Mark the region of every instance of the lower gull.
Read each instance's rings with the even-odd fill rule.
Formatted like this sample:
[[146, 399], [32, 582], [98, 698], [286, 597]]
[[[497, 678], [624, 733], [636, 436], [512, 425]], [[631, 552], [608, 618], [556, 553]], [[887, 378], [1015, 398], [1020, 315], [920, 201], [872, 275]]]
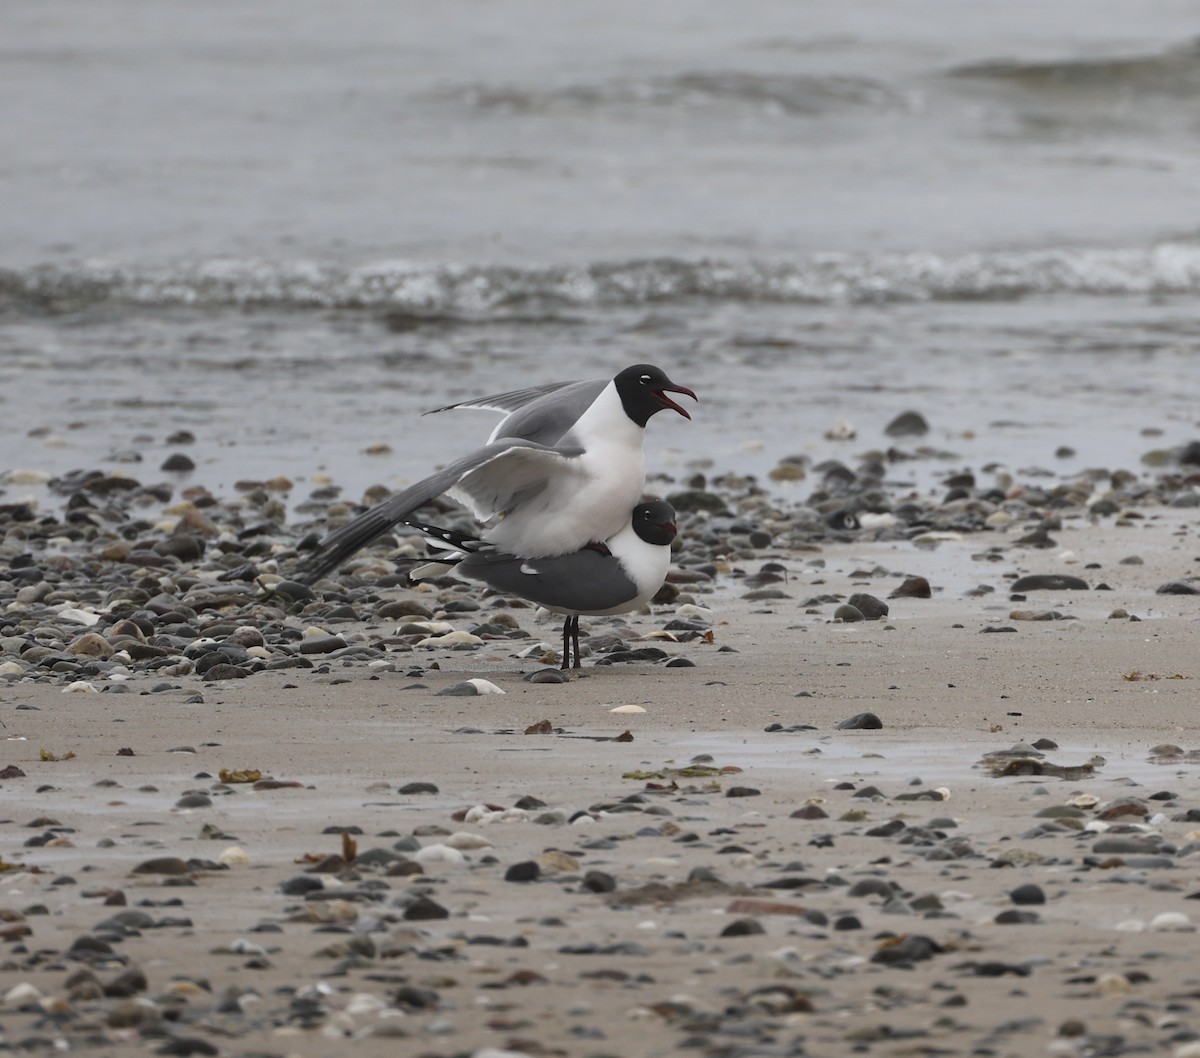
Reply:
[[409, 576], [413, 581], [449, 573], [525, 599], [554, 612], [564, 614], [562, 669], [580, 668], [579, 617], [617, 614], [633, 611], [648, 603], [664, 582], [670, 562], [671, 544], [677, 534], [674, 509], [665, 501], [657, 500], [635, 505], [626, 526], [604, 542], [607, 549], [587, 547], [565, 555], [531, 559], [517, 557], [473, 536], [410, 520], [403, 522], [448, 549], [431, 561], [411, 570]]

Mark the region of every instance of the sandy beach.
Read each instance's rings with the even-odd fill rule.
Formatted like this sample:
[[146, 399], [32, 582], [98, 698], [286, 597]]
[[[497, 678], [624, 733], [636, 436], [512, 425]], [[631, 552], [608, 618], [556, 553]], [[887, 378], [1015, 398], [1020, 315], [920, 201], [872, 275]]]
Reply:
[[[712, 641], [645, 640], [693, 666], [590, 664], [564, 684], [529, 684], [507, 643], [470, 650], [398, 649], [385, 667], [335, 663], [214, 682], [191, 676], [127, 681], [128, 694], [65, 693], [61, 682], [16, 681], [0, 691], [5, 752], [4, 835], [2, 1035], [10, 1047], [110, 1050], [136, 1041], [160, 1054], [334, 1055], [352, 1038], [361, 1053], [421, 1055], [669, 1055], [682, 1047], [707, 1055], [1199, 1053], [1194, 951], [1200, 832], [1200, 761], [1162, 758], [1162, 744], [1197, 750], [1196, 596], [1157, 593], [1156, 588], [1197, 573], [1196, 534], [1188, 512], [1159, 508], [1119, 525], [1067, 518], [1052, 551], [1012, 547], [1013, 534], [968, 535], [929, 546], [861, 539], [731, 562], [694, 599], [713, 611]], [[881, 621], [831, 622], [832, 600], [863, 591], [883, 600], [909, 575], [928, 577], [932, 598], [895, 598]], [[1014, 602], [1005, 588], [1015, 574], [1084, 574], [1093, 590], [1033, 592]], [[788, 570], [774, 598], [748, 598], [743, 577], [768, 562]], [[1026, 769], [996, 777], [979, 761], [1018, 743]], [[629, 619], [636, 637], [662, 629], [679, 604]], [[463, 697], [438, 693], [479, 678], [506, 692]], [[386, 634], [385, 621], [331, 623], [338, 633]], [[521, 623], [553, 644], [556, 620], [524, 614]], [[868, 711], [881, 728], [842, 731], [837, 724]], [[222, 769], [261, 772], [260, 782], [220, 782]], [[1058, 621], [1013, 617], [1057, 611]]]
[[[1194, 0], [835, 4], [512, 0], [472, 4], [42, 0], [5, 8], [0, 144], [0, 727], [0, 1055], [438, 1058], [1118, 1058], [1200, 1058], [1200, 370], [1200, 194], [1195, 153], [1200, 66]], [[679, 511], [672, 573], [647, 613], [583, 620], [584, 667], [560, 677], [561, 618], [451, 580], [406, 584], [423, 555], [413, 537], [389, 534], [309, 586], [298, 568], [331, 530], [484, 443], [496, 420], [485, 412], [423, 415], [463, 400], [649, 364], [696, 392], [691, 421], [659, 415], [646, 430], [647, 487]], [[432, 503], [418, 517], [476, 531], [451, 505]]]

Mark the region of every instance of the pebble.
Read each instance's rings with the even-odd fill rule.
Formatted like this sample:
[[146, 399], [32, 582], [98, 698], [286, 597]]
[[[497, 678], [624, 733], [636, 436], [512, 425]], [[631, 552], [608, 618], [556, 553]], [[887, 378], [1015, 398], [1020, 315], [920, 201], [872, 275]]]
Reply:
[[924, 576], [912, 576], [904, 579], [900, 585], [889, 594], [888, 598], [932, 598], [932, 589], [930, 583]]
[[889, 437], [922, 436], [928, 433], [930, 428], [928, 423], [923, 414], [913, 409], [899, 414], [885, 426], [884, 431]]
[[1048, 590], [1056, 591], [1075, 590], [1088, 591], [1089, 587], [1088, 583], [1081, 578], [1064, 574], [1033, 574], [1020, 577], [1010, 585], [1010, 591], [1014, 593], [1022, 593], [1031, 591]]
[[1165, 582], [1156, 589], [1156, 594], [1183, 595], [1191, 595], [1200, 594], [1200, 587], [1188, 581], [1180, 580]]
[[852, 716], [839, 722], [835, 725], [838, 730], [877, 730], [883, 727], [882, 721], [876, 714], [869, 712], [864, 712]]
[[879, 620], [888, 616], [889, 610], [888, 604], [874, 596], [863, 593], [855, 593], [848, 598], [847, 605], [859, 611], [864, 619], [870, 621]]
[[[122, 823], [101, 833], [90, 814], [52, 809], [81, 770], [163, 759], [129, 730], [67, 768], [22, 751], [3, 781], [38, 793], [58, 818], [18, 833], [6, 861], [46, 856], [46, 875], [7, 871], [0, 929], [6, 944], [5, 1034], [28, 1050], [107, 1048], [118, 1033], [172, 1053], [241, 1053], [241, 1032], [305, 1036], [314, 1042], [394, 1034], [398, 1047], [459, 1054], [630, 1053], [619, 1027], [635, 1016], [661, 1050], [832, 1053], [936, 1043], [964, 1053], [1035, 1053], [1047, 1038], [1096, 1050], [1185, 1051], [1197, 1027], [1179, 992], [1188, 972], [1194, 803], [1182, 746], [1171, 770], [1174, 797], [1153, 802], [1149, 788], [1117, 787], [1100, 767], [1067, 776], [1002, 778], [1027, 816], [999, 841], [964, 796], [961, 820], [946, 818], [934, 761], [913, 789], [877, 777], [871, 760], [846, 762], [847, 790], [803, 776], [783, 789], [765, 773], [691, 774], [653, 759], [652, 741], [598, 743], [574, 799], [512, 802], [475, 773], [436, 776], [445, 791], [373, 776], [380, 804], [355, 822], [390, 848], [346, 849], [352, 829], [323, 837], [322, 778], [301, 789], [278, 854], [247, 831], [281, 794], [223, 785], [196, 767], [240, 766], [236, 724], [217, 720], [221, 733], [175, 735], [195, 742], [159, 792], [109, 785], [86, 789]], [[554, 626], [535, 612], [453, 586], [410, 592], [392, 539], [314, 589], [287, 579], [291, 550], [333, 503], [331, 495], [304, 514], [271, 507], [273, 487], [254, 482], [227, 500], [106, 474], [66, 476], [33, 521], [0, 512], [0, 677], [11, 705], [27, 679], [84, 691], [120, 686], [159, 697], [100, 699], [105, 725], [142, 699], [192, 725], [209, 714], [235, 717], [246, 685], [213, 685], [197, 700], [202, 679], [319, 681], [333, 716], [341, 679], [371, 679], [382, 713], [428, 707], [439, 739], [456, 736], [474, 708], [434, 702], [439, 688], [498, 684], [448, 675], [465, 669], [516, 672], [565, 683], [549, 706], [503, 722], [496, 744], [539, 743], [535, 755], [562, 743], [518, 734], [543, 714], [565, 731], [574, 676], [538, 666]], [[709, 605], [715, 589], [758, 592], [753, 603], [796, 626], [797, 653], [821, 659], [830, 608], [852, 606], [868, 621], [889, 617], [887, 602], [854, 587], [897, 583], [897, 571], [846, 566], [817, 550], [832, 542], [884, 543], [875, 556], [959, 540], [995, 571], [972, 579], [1017, 591], [1008, 526], [1033, 526], [1034, 543], [1070, 530], [1069, 518], [1109, 519], [1193, 502], [1170, 456], [1165, 473], [1059, 480], [1017, 470], [948, 475], [935, 497], [892, 486], [891, 454], [845, 451], [836, 466], [783, 461], [804, 471], [782, 496], [705, 471], [692, 483], [669, 593], [646, 614], [588, 621], [591, 659], [656, 667], [701, 661], [723, 680], [721, 649], [738, 634]], [[205, 917], [190, 905], [200, 891], [232, 893], [227, 930], [251, 935], [214, 956]], [[1078, 1031], [1060, 1014], [1032, 1029], [1018, 1015], [1046, 996], [1079, 1012]], [[155, 934], [199, 954], [183, 971], [149, 958]], [[616, 700], [646, 700], [634, 673], [601, 670]], [[908, 576], [888, 598], [932, 597], [928, 579]], [[1041, 923], [1072, 926], [1069, 951], [1042, 941]], [[1106, 901], [1121, 907], [1119, 931], [1085, 916]], [[1141, 570], [1131, 564], [1105, 571], [1118, 592]], [[675, 956], [687, 960], [686, 993], [664, 970]], [[239, 922], [236, 909], [248, 883], [255, 887], [253, 915]], [[526, 1019], [523, 996], [561, 1014]], [[1032, 743], [1007, 759], [1050, 764]], [[578, 1019], [578, 1036], [554, 1035], [562, 1018]], [[128, 908], [80, 891], [128, 895]], [[905, 984], [920, 963], [919, 1004]], [[685, 708], [689, 673], [672, 676]], [[1023, 626], [1021, 641], [1061, 629]], [[713, 935], [735, 924], [751, 941]], [[1118, 1025], [1128, 1043], [1113, 1044], [1105, 1025]], [[796, 724], [790, 737], [824, 745]], [[63, 933], [82, 904], [89, 917]], [[497, 1047], [470, 1050], [484, 1032]], [[200, 832], [218, 819], [229, 835]], [[119, 745], [139, 754], [117, 763]]]
[[541, 874], [541, 867], [535, 861], [523, 861], [512, 865], [505, 871], [504, 880], [508, 882], [524, 883], [536, 880]]

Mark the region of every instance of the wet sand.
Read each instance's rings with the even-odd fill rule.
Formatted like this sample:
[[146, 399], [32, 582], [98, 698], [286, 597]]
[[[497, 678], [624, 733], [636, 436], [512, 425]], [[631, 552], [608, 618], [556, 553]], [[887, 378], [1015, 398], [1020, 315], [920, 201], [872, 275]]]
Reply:
[[[731, 575], [700, 600], [716, 610], [713, 644], [652, 641], [696, 667], [588, 666], [566, 684], [531, 685], [505, 650], [413, 655], [422, 676], [356, 667], [274, 672], [213, 684], [186, 675], [159, 693], [65, 693], [60, 685], [15, 684], [0, 690], [5, 759], [26, 774], [3, 782], [3, 993], [3, 1038], [101, 1050], [138, 1037], [158, 1053], [332, 1055], [352, 1036], [361, 1054], [667, 1055], [685, 1046], [699, 1054], [983, 1053], [1198, 1053], [1193, 925], [1200, 879], [1200, 762], [1150, 763], [1160, 743], [1197, 749], [1196, 596], [1155, 594], [1159, 584], [1198, 572], [1195, 531], [1187, 512], [1161, 510], [1124, 529], [1072, 521], [1052, 552], [1009, 549], [1007, 537], [974, 536], [922, 551], [907, 543], [858, 541], [776, 556], [790, 571], [783, 598], [753, 601]], [[882, 598], [912, 572], [931, 579], [933, 599], [894, 599], [885, 621], [838, 624], [811, 597], [865, 591]], [[1045, 761], [1074, 768], [1102, 755], [1094, 774], [993, 776], [977, 765], [983, 754], [1046, 738]], [[1010, 602], [1006, 574], [1071, 571], [1112, 591], [1041, 592]], [[217, 780], [221, 769], [251, 769], [295, 785], [269, 789]], [[484, 677], [506, 692], [467, 698], [436, 695], [468, 677]], [[307, 873], [321, 858], [342, 854], [345, 827], [353, 827], [358, 859]], [[881, 718], [880, 730], [837, 730], [837, 723], [866, 710]], [[1046, 903], [1018, 906], [1008, 894], [1024, 883], [1039, 886]], [[161, 857], [185, 860], [178, 874], [136, 873]], [[662, 627], [674, 607], [630, 619], [643, 632]], [[1055, 610], [1075, 620], [1012, 620], [1018, 610]], [[541, 865], [535, 880], [507, 881], [506, 872], [531, 860]], [[122, 940], [113, 913], [144, 911]], [[548, 617], [530, 629], [553, 643], [555, 623]], [[999, 561], [979, 561], [987, 546], [1001, 544]], [[127, 987], [132, 968], [145, 975], [145, 987]], [[437, 792], [398, 793], [415, 781]], [[1142, 620], [1109, 619], [1118, 606]], [[551, 734], [523, 733], [547, 719]]]

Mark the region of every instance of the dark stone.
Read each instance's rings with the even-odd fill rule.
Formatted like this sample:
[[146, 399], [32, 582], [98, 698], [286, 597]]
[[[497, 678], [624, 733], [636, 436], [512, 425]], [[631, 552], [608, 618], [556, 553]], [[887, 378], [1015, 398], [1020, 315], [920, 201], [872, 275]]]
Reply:
[[173, 1037], [156, 1049], [156, 1055], [175, 1056], [179, 1058], [188, 1058], [193, 1055], [208, 1056], [214, 1056], [219, 1054], [219, 1048], [208, 1040], [196, 1037]]
[[590, 870], [585, 873], [581, 883], [583, 889], [597, 893], [613, 892], [616, 888], [616, 881], [614, 877], [606, 872], [598, 870]]
[[1164, 583], [1156, 589], [1156, 594], [1191, 595], [1200, 594], [1200, 588], [1186, 581], [1177, 580]]
[[1031, 972], [1030, 968], [1014, 964], [1008, 964], [997, 961], [987, 961], [979, 963], [967, 963], [962, 967], [971, 971], [977, 976], [988, 977], [998, 977], [1008, 974], [1024, 977], [1029, 976]]
[[1045, 894], [1038, 884], [1027, 883], [1014, 888], [1009, 894], [1010, 898], [1015, 905], [1040, 905], [1046, 902]]
[[929, 432], [929, 424], [920, 412], [910, 410], [897, 415], [885, 428], [885, 434], [892, 437], [907, 436], [922, 436]]
[[525, 682], [529, 682], [535, 684], [560, 684], [568, 682], [568, 677], [561, 671], [557, 669], [545, 668], [536, 670], [528, 674], [523, 678]]
[[900, 585], [889, 594], [889, 598], [931, 598], [932, 592], [929, 581], [925, 577], [917, 576], [912, 576], [906, 578]]
[[403, 795], [432, 794], [436, 794], [440, 792], [438, 787], [434, 783], [423, 781], [414, 781], [401, 786], [396, 793]]
[[847, 601], [848, 605], [855, 607], [863, 616], [867, 620], [877, 620], [887, 617], [889, 613], [889, 607], [885, 602], [871, 595], [864, 593], [857, 593], [850, 596]]
[[894, 819], [864, 831], [866, 836], [879, 837], [891, 837], [905, 829], [906, 825], [904, 822], [898, 819]]
[[726, 797], [732, 798], [739, 797], [746, 797], [761, 796], [761, 791], [755, 788], [740, 786], [729, 787], [726, 793]]
[[191, 872], [187, 862], [178, 857], [160, 857], [145, 861], [134, 868], [132, 873], [141, 874], [183, 875]]
[[523, 861], [512, 865], [505, 872], [504, 880], [511, 882], [529, 882], [537, 879], [541, 873], [539, 865], [534, 861]]
[[739, 918], [725, 926], [719, 934], [723, 937], [733, 937], [765, 934], [763, 926], [756, 920], [752, 918]]
[[280, 892], [285, 895], [292, 896], [301, 896], [315, 891], [324, 889], [324, 883], [320, 878], [302, 875], [286, 880], [280, 884]]
[[399, 988], [394, 999], [394, 1005], [408, 1011], [421, 1010], [436, 1010], [440, 1004], [440, 998], [437, 992], [431, 989], [424, 989], [409, 985], [404, 985]]
[[436, 692], [436, 696], [477, 696], [479, 692], [478, 688], [473, 684], [467, 681], [463, 681], [444, 688]]
[[218, 662], [208, 667], [201, 677], [202, 681], [211, 682], [245, 678], [249, 676], [250, 672], [242, 667], [223, 662]]
[[323, 654], [346, 648], [347, 644], [341, 636], [335, 635], [319, 635], [300, 640], [297, 645], [299, 650], [302, 654]]
[[855, 882], [848, 890], [846, 894], [850, 897], [879, 896], [886, 900], [891, 899], [895, 894], [893, 887], [887, 882], [879, 878], [866, 878]]
[[839, 722], [835, 727], [839, 730], [882, 729], [883, 725], [881, 719], [873, 713], [863, 712]]
[[418, 896], [408, 903], [403, 912], [403, 919], [413, 921], [443, 919], [448, 918], [450, 914], [448, 910], [428, 897]]
[[1020, 578], [1010, 586], [1010, 592], [1019, 593], [1040, 590], [1089, 590], [1088, 583], [1080, 578], [1064, 574], [1032, 574]]
[[939, 944], [930, 938], [922, 935], [908, 935], [879, 949], [871, 958], [870, 962], [886, 965], [906, 964], [931, 959], [933, 955], [941, 953], [943, 949]]
[[1033, 924], [1039, 922], [1039, 917], [1036, 912], [1017, 909], [1013, 908], [1002, 911], [996, 915], [994, 921], [998, 924]]
[[132, 966], [103, 987], [104, 995], [111, 998], [127, 998], [147, 990], [148, 984], [146, 977], [142, 970]]

